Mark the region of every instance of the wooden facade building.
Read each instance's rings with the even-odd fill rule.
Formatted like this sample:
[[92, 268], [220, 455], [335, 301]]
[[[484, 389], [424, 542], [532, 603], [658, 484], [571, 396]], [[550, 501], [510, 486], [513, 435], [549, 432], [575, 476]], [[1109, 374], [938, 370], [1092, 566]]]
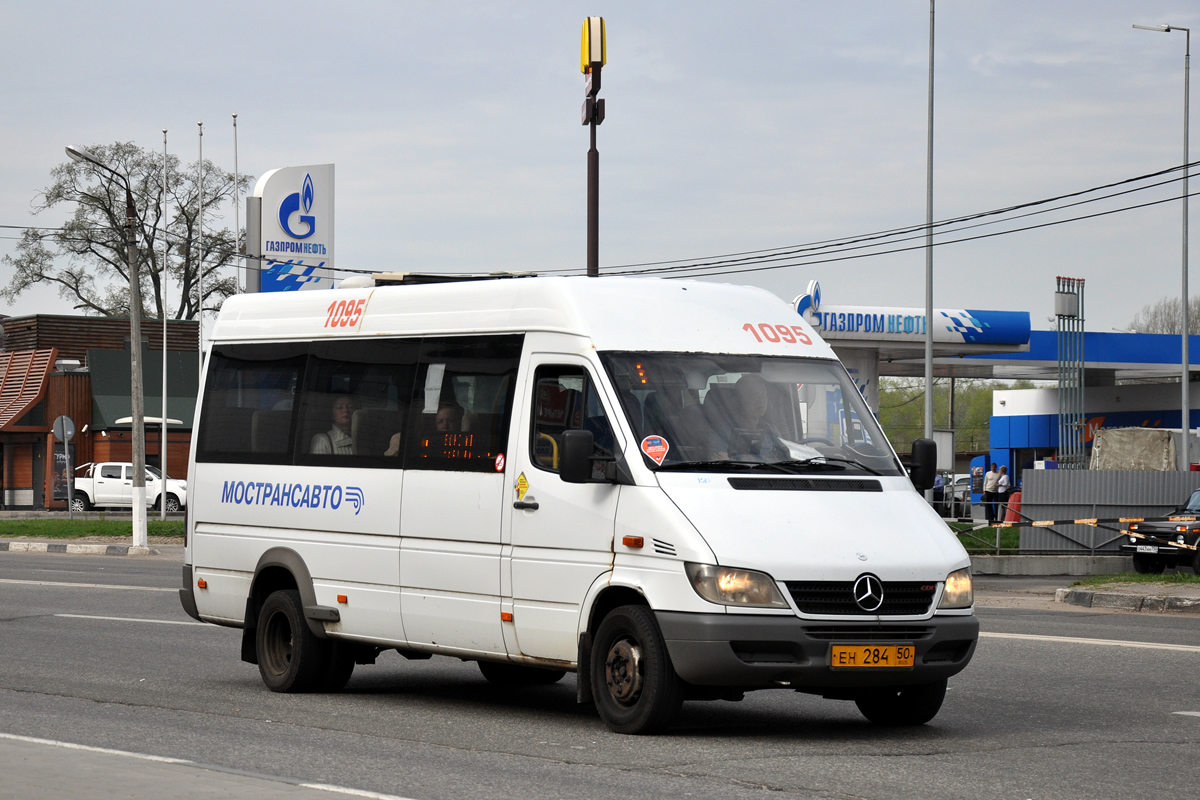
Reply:
[[[129, 319], [35, 315], [0, 318], [3, 340], [0, 344], [0, 508], [65, 509], [66, 455], [63, 445], [54, 438], [51, 426], [60, 415], [72, 419], [77, 433], [71, 442], [73, 466], [100, 461], [132, 461], [132, 429], [128, 422], [119, 422], [130, 415]], [[144, 409], [147, 417], [166, 417], [180, 420], [181, 424], [168, 426], [167, 474], [185, 479], [198, 381], [198, 323], [191, 321], [167, 321], [167, 354], [168, 397], [162, 402], [163, 329], [161, 320], [142, 320]], [[159, 466], [161, 433], [159, 423], [146, 423], [146, 463]]]

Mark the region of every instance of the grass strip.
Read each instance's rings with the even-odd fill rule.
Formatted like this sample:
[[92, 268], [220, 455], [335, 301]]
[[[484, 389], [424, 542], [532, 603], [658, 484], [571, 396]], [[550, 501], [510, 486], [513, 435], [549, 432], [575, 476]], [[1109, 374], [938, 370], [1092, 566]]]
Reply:
[[[18, 537], [56, 539], [69, 539], [96, 536], [127, 537], [132, 535], [132, 522], [127, 520], [87, 519], [26, 519], [0, 520], [0, 537]], [[161, 537], [184, 537], [184, 521], [180, 519], [163, 520], [147, 520], [148, 536], [152, 538]]]
[[1123, 573], [1112, 575], [1098, 575], [1085, 577], [1073, 582], [1071, 586], [1092, 586], [1116, 583], [1143, 584], [1169, 584], [1173, 585], [1200, 584], [1200, 577], [1188, 570], [1184, 571], [1156, 575], [1132, 573]]

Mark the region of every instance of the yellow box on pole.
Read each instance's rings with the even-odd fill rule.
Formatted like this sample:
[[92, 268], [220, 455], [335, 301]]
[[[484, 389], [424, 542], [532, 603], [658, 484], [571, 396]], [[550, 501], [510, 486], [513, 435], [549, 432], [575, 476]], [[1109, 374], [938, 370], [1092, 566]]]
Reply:
[[590, 73], [592, 64], [597, 62], [602, 66], [606, 65], [605, 23], [602, 17], [594, 16], [585, 19], [582, 30], [581, 41], [581, 72], [585, 74]]

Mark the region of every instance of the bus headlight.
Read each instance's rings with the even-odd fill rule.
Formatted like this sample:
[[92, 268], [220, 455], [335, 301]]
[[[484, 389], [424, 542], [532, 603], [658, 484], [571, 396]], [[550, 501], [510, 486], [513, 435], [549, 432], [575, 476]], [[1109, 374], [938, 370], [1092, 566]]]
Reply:
[[939, 608], [944, 609], [952, 609], [967, 608], [973, 605], [973, 595], [972, 580], [969, 568], [964, 568], [949, 574], [945, 581], [945, 586]]
[[758, 607], [788, 607], [771, 576], [761, 572], [709, 565], [686, 563], [685, 570], [694, 589], [703, 599], [716, 604]]

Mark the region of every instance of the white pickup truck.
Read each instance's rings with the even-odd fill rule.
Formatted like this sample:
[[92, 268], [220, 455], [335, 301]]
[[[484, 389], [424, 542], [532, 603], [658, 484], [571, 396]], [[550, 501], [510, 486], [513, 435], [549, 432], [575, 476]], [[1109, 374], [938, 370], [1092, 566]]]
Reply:
[[[93, 507], [123, 507], [128, 508], [132, 507], [133, 465], [127, 462], [106, 462], [81, 465], [79, 469], [86, 469], [85, 476], [75, 478], [74, 496], [72, 510], [85, 511]], [[186, 482], [168, 477], [165, 508], [169, 512], [177, 512], [186, 506]], [[148, 506], [157, 509], [162, 491], [162, 475], [156, 467], [146, 466], [146, 495]]]

